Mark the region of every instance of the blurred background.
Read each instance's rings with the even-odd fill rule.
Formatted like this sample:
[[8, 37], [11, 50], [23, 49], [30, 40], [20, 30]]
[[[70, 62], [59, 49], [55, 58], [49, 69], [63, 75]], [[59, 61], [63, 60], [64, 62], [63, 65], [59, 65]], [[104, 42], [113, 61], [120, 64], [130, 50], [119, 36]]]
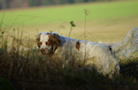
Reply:
[[81, 3], [96, 2], [103, 2], [107, 1], [105, 2], [118, 1], [133, 1], [131, 0], [0, 0], [0, 9], [16, 8], [24, 8], [29, 7], [42, 6], [55, 5], [70, 4]]
[[[61, 35], [82, 40], [86, 39], [87, 40], [95, 42], [108, 43], [114, 43], [119, 41], [123, 39], [130, 28], [134, 27], [138, 27], [138, 0], [0, 0], [0, 25], [1, 31], [3, 31], [7, 33], [7, 34], [11, 34], [16, 30], [21, 31], [19, 32], [23, 31], [25, 38], [28, 37], [35, 38], [38, 33], [41, 32], [48, 32], [50, 31], [59, 33]], [[74, 26], [71, 25], [71, 22], [73, 22]], [[86, 34], [86, 36], [84, 36], [84, 35], [84, 30]]]

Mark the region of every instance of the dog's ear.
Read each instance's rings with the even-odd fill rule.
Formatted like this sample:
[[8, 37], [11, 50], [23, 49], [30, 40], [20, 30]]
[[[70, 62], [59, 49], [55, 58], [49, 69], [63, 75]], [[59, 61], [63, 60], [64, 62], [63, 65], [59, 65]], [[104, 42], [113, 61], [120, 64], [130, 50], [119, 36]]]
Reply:
[[38, 48], [39, 46], [40, 48], [41, 43], [40, 42], [40, 38], [41, 34], [40, 32], [37, 36], [36, 40]]
[[51, 35], [53, 36], [53, 40], [54, 41], [53, 44], [53, 51], [54, 51], [60, 46], [61, 40], [59, 35], [55, 33]]
[[60, 46], [61, 40], [59, 35], [55, 33], [51, 33], [47, 35], [49, 35], [49, 40], [48, 41], [51, 47], [51, 49], [50, 54], [54, 54], [55, 50]]

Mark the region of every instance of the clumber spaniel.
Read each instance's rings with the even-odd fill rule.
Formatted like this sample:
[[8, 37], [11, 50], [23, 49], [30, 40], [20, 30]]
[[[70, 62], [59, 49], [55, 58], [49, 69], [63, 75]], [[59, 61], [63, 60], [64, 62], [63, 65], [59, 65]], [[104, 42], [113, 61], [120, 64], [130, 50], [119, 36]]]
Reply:
[[138, 39], [136, 33], [138, 30], [138, 28], [132, 28], [128, 33], [125, 38], [125, 39], [121, 41], [122, 42], [110, 46], [108, 45], [92, 42], [84, 40], [79, 40], [61, 36], [56, 33], [43, 32], [38, 34], [37, 39], [37, 44], [42, 54], [47, 56], [48, 57], [56, 56], [58, 58], [63, 60], [67, 63], [69, 62], [67, 61], [73, 60], [71, 59], [81, 62], [85, 61], [85, 65], [91, 66], [96, 68], [95, 69], [99, 72], [105, 74], [103, 75], [108, 75], [111, 77], [116, 74], [119, 74], [120, 68], [119, 64], [116, 58], [116, 54], [119, 53], [124, 50], [127, 52], [135, 52], [137, 49], [138, 51], [137, 46], [136, 39]]

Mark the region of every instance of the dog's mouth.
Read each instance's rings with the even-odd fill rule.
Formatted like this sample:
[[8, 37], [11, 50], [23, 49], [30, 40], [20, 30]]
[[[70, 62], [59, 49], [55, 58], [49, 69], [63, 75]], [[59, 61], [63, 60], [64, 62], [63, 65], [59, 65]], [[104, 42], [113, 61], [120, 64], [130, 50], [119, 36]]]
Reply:
[[53, 54], [50, 50], [46, 49], [42, 49], [40, 50], [42, 54], [48, 56], [52, 56]]
[[41, 53], [41, 54], [48, 56], [50, 56], [54, 55], [54, 53], [51, 49], [44, 48], [40, 49]]
[[43, 55], [47, 55], [48, 54], [48, 50], [44, 49], [42, 49], [40, 50]]

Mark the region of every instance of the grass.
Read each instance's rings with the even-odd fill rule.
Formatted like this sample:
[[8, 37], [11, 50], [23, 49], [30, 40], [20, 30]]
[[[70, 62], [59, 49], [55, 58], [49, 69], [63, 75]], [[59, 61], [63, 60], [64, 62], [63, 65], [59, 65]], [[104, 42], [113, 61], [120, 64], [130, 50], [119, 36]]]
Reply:
[[13, 10], [3, 11], [0, 12], [0, 16], [1, 18], [4, 12], [4, 18], [3, 23], [7, 24], [8, 25], [14, 24], [17, 25], [24, 25], [22, 24], [29, 25], [34, 25], [50, 23], [67, 22], [71, 21], [72, 20], [76, 21], [79, 20], [84, 20], [84, 15], [83, 10], [86, 9], [88, 10], [89, 14], [88, 18], [89, 20], [96, 19], [116, 18], [117, 17], [130, 17], [137, 16], [138, 14], [138, 10], [137, 12], [138, 6], [138, 1], [134, 1], [130, 2], [131, 1], [127, 2], [120, 2], [102, 3], [93, 3], [87, 4], [69, 5], [64, 6], [46, 7], [38, 8], [26, 9], [20, 10], [22, 9], [17, 10]]
[[15, 41], [17, 42], [14, 41], [12, 47], [10, 51], [8, 51], [6, 47], [6, 42], [0, 49], [0, 89], [7, 89], [8, 86], [10, 88], [7, 90], [16, 90], [14, 89], [21, 90], [31, 90], [29, 89], [36, 90], [40, 89], [42, 90], [49, 89], [47, 90], [56, 89], [78, 90], [82, 90], [87, 89], [85, 90], [91, 89], [102, 90], [100, 89], [116, 90], [125, 89], [130, 90], [128, 89], [136, 90], [138, 87], [137, 88], [138, 80], [138, 59], [134, 57], [134, 58], [126, 60], [123, 60], [119, 59], [119, 61], [121, 68], [121, 72], [120, 76], [116, 77], [112, 80], [107, 77], [102, 75], [98, 73], [94, 70], [89, 71], [91, 70], [84, 69], [84, 68], [81, 64], [77, 63], [71, 63], [63, 68], [63, 61], [62, 61], [57, 58], [50, 59], [45, 57], [41, 55], [39, 50], [37, 48], [26, 51], [27, 50], [20, 50], [18, 49], [22, 46], [19, 42]]
[[129, 1], [127, 2], [114, 2], [106, 3], [108, 2], [102, 3], [92, 3], [84, 4], [70, 5], [60, 6], [50, 7], [46, 7], [23, 9], [12, 10], [0, 11], [0, 18], [2, 19], [1, 24], [2, 22], [2, 27], [4, 31], [9, 33], [9, 34], [13, 33], [14, 28], [15, 29], [21, 31], [23, 30], [24, 34], [24, 37], [28, 37], [35, 39], [34, 36], [41, 32], [53, 31], [59, 33], [60, 35], [67, 36], [70, 30], [70, 27], [69, 22], [73, 20], [76, 26], [72, 29], [72, 33], [70, 36], [71, 38], [75, 38], [84, 40], [85, 38], [83, 34], [84, 34], [84, 23], [85, 17], [84, 10], [85, 8], [88, 12], [87, 21], [86, 35], [87, 34], [86, 40], [97, 42], [101, 41], [105, 43], [116, 42], [117, 42], [123, 39], [128, 31], [130, 29], [133, 27], [137, 27], [138, 17], [137, 18], [138, 13], [137, 8], [138, 10], [138, 2], [136, 1]]

